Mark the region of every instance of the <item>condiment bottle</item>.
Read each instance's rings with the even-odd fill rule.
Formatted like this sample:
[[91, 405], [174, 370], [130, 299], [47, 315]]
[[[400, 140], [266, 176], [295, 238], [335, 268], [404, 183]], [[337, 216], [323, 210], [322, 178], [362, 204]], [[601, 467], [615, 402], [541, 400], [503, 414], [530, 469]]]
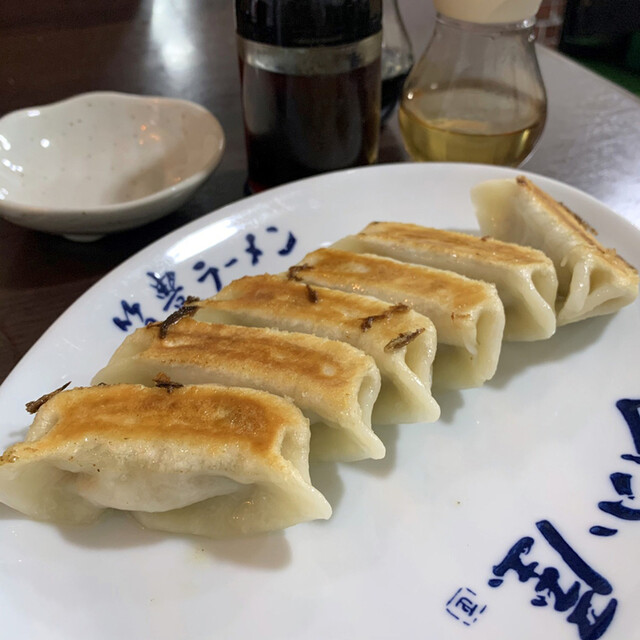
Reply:
[[242, 90], [242, 102], [249, 173], [248, 188], [254, 192], [293, 180], [323, 172], [374, 163], [377, 159], [380, 117], [381, 0], [236, 0], [236, 26]]
[[398, 4], [398, 0], [383, 0], [382, 34], [381, 75], [382, 79], [381, 118], [383, 122], [390, 116], [400, 97], [403, 85], [413, 64], [413, 54], [411, 45], [401, 14]]
[[535, 52], [533, 28], [540, 0], [486, 0], [482, 2], [463, 0], [436, 0], [437, 18], [433, 36], [423, 56], [414, 67], [404, 86], [399, 113], [400, 125], [405, 145], [410, 155], [416, 160], [476, 162], [503, 165], [518, 166], [530, 155], [542, 132], [546, 118], [546, 95]]

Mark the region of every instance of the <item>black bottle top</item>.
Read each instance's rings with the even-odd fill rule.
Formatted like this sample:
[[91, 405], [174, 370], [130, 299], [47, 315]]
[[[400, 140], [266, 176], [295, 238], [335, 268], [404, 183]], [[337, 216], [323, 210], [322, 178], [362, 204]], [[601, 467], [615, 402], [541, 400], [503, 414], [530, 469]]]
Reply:
[[381, 0], [235, 0], [237, 33], [245, 39], [284, 47], [309, 47], [341, 45], [359, 41], [380, 31], [382, 13]]

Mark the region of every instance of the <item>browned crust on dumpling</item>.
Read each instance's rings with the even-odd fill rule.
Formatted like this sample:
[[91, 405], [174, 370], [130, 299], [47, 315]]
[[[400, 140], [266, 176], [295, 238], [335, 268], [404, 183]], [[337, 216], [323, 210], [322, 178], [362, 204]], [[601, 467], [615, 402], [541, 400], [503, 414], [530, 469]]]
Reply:
[[520, 188], [525, 190], [530, 197], [539, 203], [556, 222], [576, 233], [582, 240], [615, 269], [627, 276], [632, 275], [637, 275], [637, 270], [618, 254], [615, 249], [606, 248], [596, 239], [597, 231], [579, 216], [564, 205], [556, 200], [524, 176], [517, 176], [516, 182]]
[[[290, 321], [311, 318], [321, 329], [323, 325], [334, 326], [339, 325], [343, 331], [360, 333], [362, 321], [369, 316], [382, 314], [394, 305], [384, 302], [372, 297], [321, 287], [314, 287], [319, 299], [315, 303], [309, 300], [307, 285], [303, 282], [290, 279], [286, 276], [266, 275], [246, 276], [232, 282], [224, 288], [213, 298], [199, 303], [202, 309], [209, 307], [214, 310], [250, 313], [255, 310], [264, 315], [273, 317], [286, 316]], [[401, 314], [392, 314], [383, 321], [375, 324], [370, 332], [386, 342], [400, 332], [413, 331], [427, 323], [431, 324], [427, 318], [413, 311]]]
[[322, 283], [323, 278], [327, 278], [331, 281], [339, 281], [351, 284], [353, 291], [357, 293], [360, 284], [373, 285], [393, 283], [393, 288], [405, 294], [436, 301], [455, 311], [456, 315], [467, 313], [475, 309], [487, 299], [487, 284], [452, 272], [398, 261], [390, 258], [366, 254], [362, 254], [324, 247], [309, 254], [304, 259], [307, 269], [298, 275], [303, 281], [307, 278]]
[[463, 233], [427, 227], [409, 223], [385, 222], [376, 222], [369, 225], [356, 236], [366, 239], [373, 237], [386, 244], [401, 245], [407, 248], [416, 249], [449, 256], [456, 255], [462, 258], [480, 259], [490, 264], [528, 264], [549, 263], [548, 259], [541, 251], [515, 244], [501, 241], [486, 236], [482, 238]]
[[[371, 359], [362, 352], [346, 343], [301, 333], [291, 333], [272, 329], [207, 323], [185, 318], [173, 326], [164, 339], [155, 336], [141, 353], [143, 357], [173, 365], [191, 365], [204, 368], [222, 366], [231, 371], [239, 370], [247, 377], [267, 371], [273, 376], [290, 380], [302, 377], [308, 381], [312, 381], [319, 392], [335, 395], [351, 387], [354, 380], [368, 371], [372, 363]], [[157, 332], [157, 327], [149, 330]]]
[[71, 381], [69, 381], [64, 384], [55, 390], [50, 392], [43, 395], [37, 399], [26, 403], [25, 407], [28, 413], [37, 413], [38, 410], [51, 399], [66, 389], [71, 383]]
[[48, 451], [55, 452], [62, 446], [76, 443], [86, 449], [91, 449], [92, 444], [115, 444], [127, 441], [131, 445], [159, 445], [214, 453], [232, 445], [269, 457], [270, 452], [277, 451], [283, 436], [283, 429], [304, 420], [297, 408], [287, 400], [267, 393], [241, 388], [231, 388], [214, 385], [187, 386], [173, 389], [169, 394], [165, 389], [123, 384], [79, 388], [62, 392], [47, 402], [39, 412], [46, 412], [55, 423], [51, 430], [38, 440], [21, 443], [9, 448], [0, 459], [0, 464], [15, 462], [19, 458], [39, 457]]

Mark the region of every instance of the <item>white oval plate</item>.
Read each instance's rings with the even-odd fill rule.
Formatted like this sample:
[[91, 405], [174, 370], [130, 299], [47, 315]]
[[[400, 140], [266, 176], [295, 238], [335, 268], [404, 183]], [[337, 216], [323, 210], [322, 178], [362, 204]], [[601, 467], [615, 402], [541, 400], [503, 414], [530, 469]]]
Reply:
[[[313, 466], [312, 480], [335, 507], [331, 520], [300, 525], [278, 534], [221, 542], [192, 537], [174, 537], [144, 530], [124, 515], [115, 514], [88, 528], [59, 528], [30, 521], [7, 508], [0, 509], [0, 607], [5, 635], [35, 639], [115, 638], [194, 639], [331, 639], [520, 640], [639, 639], [637, 614], [640, 525], [631, 493], [640, 490], [638, 410], [629, 411], [629, 425], [615, 403], [622, 398], [640, 398], [640, 302], [615, 315], [561, 328], [550, 341], [505, 345], [496, 377], [482, 388], [439, 395], [443, 417], [438, 423], [379, 428], [389, 454], [384, 461]], [[358, 230], [372, 220], [398, 220], [463, 230], [477, 229], [468, 190], [480, 180], [517, 174], [512, 170], [481, 166], [402, 164], [342, 172], [296, 183], [238, 202], [182, 228], [139, 253], [95, 285], [47, 331], [0, 388], [3, 446], [21, 437], [30, 421], [23, 404], [71, 379], [74, 385], [86, 384], [131, 329], [172, 312], [185, 295], [211, 296], [217, 286], [244, 274], [284, 270], [310, 250]], [[599, 229], [604, 245], [613, 246], [632, 263], [640, 264], [640, 232], [589, 196], [549, 179], [533, 176], [536, 182]]]

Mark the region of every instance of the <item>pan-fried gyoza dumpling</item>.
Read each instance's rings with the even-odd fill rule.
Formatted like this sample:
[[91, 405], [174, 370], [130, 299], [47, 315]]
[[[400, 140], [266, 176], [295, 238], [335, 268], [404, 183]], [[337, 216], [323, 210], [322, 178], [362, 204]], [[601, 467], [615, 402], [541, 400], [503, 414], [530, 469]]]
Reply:
[[199, 308], [194, 317], [198, 320], [255, 326], [267, 326], [289, 331], [309, 333], [334, 340], [344, 341], [372, 356], [381, 373], [382, 383], [380, 394], [374, 405], [372, 420], [377, 423], [412, 422], [431, 422], [438, 419], [441, 410], [431, 394], [432, 365], [436, 350], [436, 332], [432, 322], [427, 318], [411, 310], [401, 309], [373, 298], [324, 288], [312, 287], [297, 280], [293, 268], [288, 277], [272, 275], [246, 277], [233, 281], [212, 298], [198, 303]]
[[430, 228], [408, 223], [376, 222], [370, 224], [361, 232], [338, 241], [333, 247], [359, 253], [372, 253], [408, 262], [456, 272], [465, 276], [495, 284], [505, 311], [504, 340], [527, 341], [546, 339], [555, 333], [556, 319], [553, 307], [557, 290], [557, 277], [551, 260], [540, 251], [530, 248], [485, 237], [481, 238], [463, 233]]
[[172, 380], [184, 384], [214, 383], [259, 389], [291, 398], [310, 420], [312, 432], [311, 456], [318, 459], [346, 461], [383, 458], [385, 447], [371, 429], [371, 412], [380, 389], [380, 374], [371, 357], [345, 343], [300, 333], [292, 333], [270, 329], [205, 323], [185, 317], [163, 330], [163, 326], [158, 324], [139, 329], [125, 339], [105, 368], [95, 376], [93, 383], [137, 383], [151, 386], [160, 370]]
[[298, 268], [298, 276], [303, 282], [372, 296], [390, 303], [405, 304], [431, 319], [436, 329], [438, 343], [433, 372], [433, 386], [444, 388], [461, 388], [479, 386], [494, 375], [500, 353], [505, 320], [503, 307], [494, 285], [465, 277], [455, 273], [399, 261], [369, 254], [358, 254], [325, 247], [309, 254], [300, 263], [305, 269]]
[[471, 193], [481, 230], [497, 238], [537, 248], [545, 252], [554, 263], [558, 275], [557, 324], [563, 325], [594, 316], [612, 313], [635, 300], [638, 294], [638, 271], [613, 251], [604, 247], [595, 238], [596, 232], [579, 217], [523, 176], [513, 180], [507, 179], [487, 181], [476, 186]]
[[322, 495], [310, 485], [308, 470], [309, 420], [287, 399], [259, 391], [210, 385], [178, 387], [170, 383], [166, 388], [151, 388], [138, 385], [120, 385], [79, 388], [57, 394], [40, 407], [25, 441], [10, 447], [0, 459], [0, 501], [38, 520], [73, 523], [93, 522], [107, 507], [131, 511], [147, 526], [168, 531], [220, 537], [279, 529], [304, 521], [329, 517], [332, 510]]

